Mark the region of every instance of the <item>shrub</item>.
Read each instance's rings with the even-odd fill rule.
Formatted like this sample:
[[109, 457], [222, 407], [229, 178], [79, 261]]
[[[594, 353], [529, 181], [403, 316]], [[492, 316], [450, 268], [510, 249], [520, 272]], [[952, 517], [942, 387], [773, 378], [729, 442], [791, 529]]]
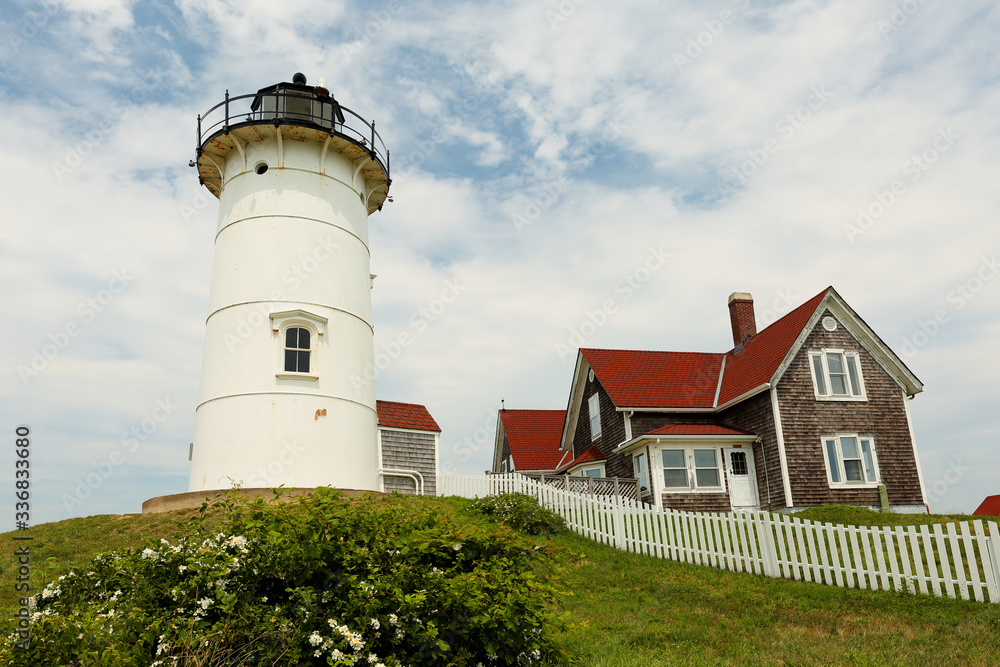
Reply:
[[147, 547], [97, 556], [87, 570], [63, 576], [35, 597], [29, 650], [13, 649], [16, 638], [10, 637], [0, 651], [13, 665], [153, 665], [348, 665], [393, 667], [399, 665], [528, 665], [560, 661], [550, 634], [563, 626], [553, 607], [559, 570], [549, 549], [540, 548], [505, 529], [461, 524], [443, 513], [380, 500], [349, 501], [323, 488], [294, 503], [280, 504], [224, 502], [228, 514], [219, 533], [203, 535], [204, 513], [192, 525], [194, 535], [175, 544], [162, 540]]
[[531, 535], [555, 534], [565, 529], [565, 521], [557, 514], [543, 507], [531, 496], [519, 493], [508, 493], [476, 499], [471, 505], [469, 509], [491, 517], [500, 523]]

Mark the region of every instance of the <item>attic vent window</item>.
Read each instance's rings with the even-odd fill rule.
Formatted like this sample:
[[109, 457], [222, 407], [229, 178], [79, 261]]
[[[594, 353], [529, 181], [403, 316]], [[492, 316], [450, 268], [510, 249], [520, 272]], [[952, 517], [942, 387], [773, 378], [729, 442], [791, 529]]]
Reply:
[[822, 319], [822, 325], [825, 330], [829, 332], [836, 331], [838, 327], [838, 323], [832, 316], [827, 316]]

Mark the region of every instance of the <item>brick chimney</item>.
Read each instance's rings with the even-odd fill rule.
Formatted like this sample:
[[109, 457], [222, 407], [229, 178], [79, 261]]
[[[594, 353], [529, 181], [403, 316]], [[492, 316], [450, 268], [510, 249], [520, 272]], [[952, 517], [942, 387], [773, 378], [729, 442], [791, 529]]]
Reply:
[[756, 334], [756, 327], [752, 296], [748, 293], [735, 292], [730, 295], [728, 300], [735, 352], [739, 352], [750, 338]]

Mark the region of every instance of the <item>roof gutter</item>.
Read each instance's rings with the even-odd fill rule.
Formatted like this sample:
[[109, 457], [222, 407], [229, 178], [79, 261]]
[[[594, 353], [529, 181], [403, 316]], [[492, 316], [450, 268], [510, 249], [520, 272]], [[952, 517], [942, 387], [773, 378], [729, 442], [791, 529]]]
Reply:
[[613, 450], [613, 453], [623, 453], [641, 442], [645, 440], [654, 441], [658, 444], [662, 441], [673, 442], [678, 442], [682, 441], [689, 442], [693, 441], [700, 442], [755, 442], [759, 436], [753, 434], [739, 435], [728, 435], [712, 434], [696, 435], [692, 434], [680, 435], [655, 435], [645, 434], [636, 437]]

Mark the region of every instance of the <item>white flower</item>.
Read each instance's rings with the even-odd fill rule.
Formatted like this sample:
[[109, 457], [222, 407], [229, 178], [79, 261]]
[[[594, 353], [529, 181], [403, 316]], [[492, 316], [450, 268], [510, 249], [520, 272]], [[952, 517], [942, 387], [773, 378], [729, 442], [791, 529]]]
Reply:
[[207, 597], [198, 601], [198, 603], [202, 608], [203, 610], [207, 610], [210, 605], [215, 601]]
[[397, 615], [394, 613], [389, 615], [389, 620], [390, 624], [394, 626], [398, 624], [398, 619]]
[[379, 620], [375, 618], [372, 618], [370, 622], [371, 625], [374, 629], [379, 630], [381, 626]]
[[323, 642], [323, 638], [318, 632], [314, 631], [308, 638], [309, 643], [313, 646], [316, 646]]
[[344, 658], [344, 654], [338, 649], [334, 649], [331, 653], [331, 658], [336, 661], [336, 660], [340, 660]]
[[180, 565], [178, 569], [179, 573], [184, 573], [182, 572], [186, 571], [187, 567], [186, 565]]

